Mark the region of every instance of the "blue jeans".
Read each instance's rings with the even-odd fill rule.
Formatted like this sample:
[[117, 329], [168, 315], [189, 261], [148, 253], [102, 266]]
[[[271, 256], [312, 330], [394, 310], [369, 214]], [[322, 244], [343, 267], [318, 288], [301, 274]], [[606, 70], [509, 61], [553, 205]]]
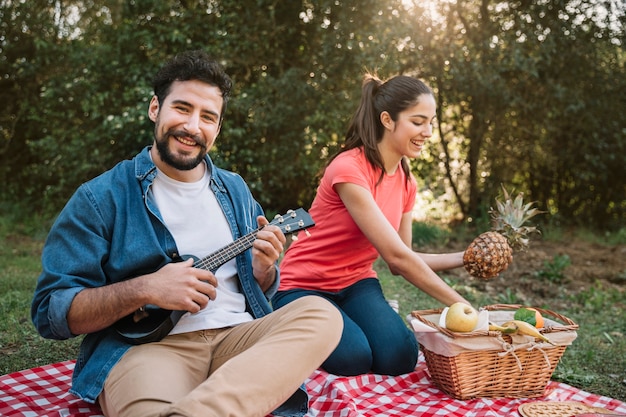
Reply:
[[308, 295], [316, 295], [327, 299], [339, 309], [344, 321], [343, 333], [338, 346], [322, 365], [323, 369], [332, 374], [348, 376], [357, 375], [371, 372], [386, 375], [399, 375], [413, 371], [417, 362], [419, 348], [414, 335], [401, 318], [389, 305], [385, 299], [378, 278], [369, 278], [360, 281], [345, 289], [338, 292], [332, 292], [298, 289], [279, 291], [272, 300], [273, 306], [277, 309], [298, 298]]

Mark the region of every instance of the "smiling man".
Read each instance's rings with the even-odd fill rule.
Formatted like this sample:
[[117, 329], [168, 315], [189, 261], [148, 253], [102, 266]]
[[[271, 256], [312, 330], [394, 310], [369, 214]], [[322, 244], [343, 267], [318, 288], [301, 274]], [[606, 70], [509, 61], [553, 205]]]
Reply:
[[[264, 416], [273, 411], [276, 415], [303, 416], [309, 403], [301, 384], [327, 357], [339, 341], [343, 325], [340, 314], [329, 302], [313, 296], [273, 313], [269, 301], [280, 283], [277, 262], [286, 240], [279, 226], [270, 225], [241, 176], [215, 167], [207, 154], [219, 134], [232, 83], [219, 64], [199, 50], [177, 55], [156, 74], [148, 114], [155, 124], [153, 145], [78, 188], [61, 213], [50, 231], [42, 256], [42, 268], [32, 305], [32, 320], [42, 336], [58, 340], [85, 334], [73, 375], [72, 393], [89, 402], [98, 402], [106, 416]], [[199, 267], [189, 256], [204, 258], [259, 228], [251, 247], [212, 271]], [[140, 326], [165, 312], [186, 312], [165, 318], [165, 333], [134, 340], [125, 330]]]

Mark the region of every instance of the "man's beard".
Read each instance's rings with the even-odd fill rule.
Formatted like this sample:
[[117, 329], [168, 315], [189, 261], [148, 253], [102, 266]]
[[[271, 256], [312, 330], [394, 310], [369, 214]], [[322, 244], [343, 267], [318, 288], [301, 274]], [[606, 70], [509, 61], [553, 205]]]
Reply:
[[[159, 153], [160, 159], [165, 163], [176, 169], [183, 171], [191, 170], [197, 166], [203, 161], [207, 151], [207, 147], [200, 138], [188, 134], [182, 131], [172, 130], [165, 132], [165, 134], [159, 138], [155, 130], [156, 147]], [[194, 157], [185, 158], [177, 156], [170, 150], [168, 145], [170, 136], [179, 137], [192, 138], [200, 147], [200, 152]]]

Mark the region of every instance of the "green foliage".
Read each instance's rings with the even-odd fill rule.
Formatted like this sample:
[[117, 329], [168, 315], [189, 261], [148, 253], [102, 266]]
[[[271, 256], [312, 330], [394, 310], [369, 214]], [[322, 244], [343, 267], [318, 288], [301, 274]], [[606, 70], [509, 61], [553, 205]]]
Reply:
[[496, 302], [503, 304], [522, 304], [522, 299], [513, 288], [506, 288], [506, 290], [502, 293], [498, 294]]
[[[571, 223], [576, 217], [603, 227], [615, 228], [624, 223], [625, 167], [623, 155], [625, 116], [618, 105], [608, 109], [609, 103], [623, 103], [623, 79], [616, 81], [615, 75], [624, 73], [624, 52], [621, 46], [623, 29], [612, 33], [595, 12], [590, 1], [573, 8], [572, 2], [505, 2], [494, 8], [489, 2], [444, 2], [437, 11], [447, 24], [438, 24], [437, 15], [430, 23], [426, 17], [423, 23], [434, 33], [425, 49], [432, 58], [426, 65], [432, 75], [442, 108], [439, 120], [440, 148], [445, 156], [443, 160], [444, 174], [459, 196], [459, 203], [464, 214], [475, 217], [495, 194], [499, 183], [516, 184], [520, 189], [529, 190], [527, 194]], [[624, 16], [624, 8], [610, 2], [619, 16]]]
[[[339, 145], [360, 93], [360, 80], [365, 69], [375, 71], [383, 78], [400, 73], [414, 74], [426, 80], [434, 89], [439, 104], [437, 134], [413, 167], [426, 186], [455, 200], [446, 205], [459, 210], [461, 217], [477, 220], [490, 207], [500, 184], [515, 185], [562, 224], [583, 223], [618, 231], [626, 219], [626, 114], [624, 108], [626, 57], [623, 48], [625, 6], [615, 1], [509, 2], [498, 4], [477, 1], [432, 3], [415, 1], [408, 12], [402, 0], [326, 0], [299, 2], [208, 0], [65, 1], [36, 0], [0, 2], [0, 140], [0, 199], [18, 204], [24, 214], [57, 212], [77, 186], [152, 142], [152, 125], [146, 116], [152, 74], [164, 59], [184, 49], [203, 48], [221, 59], [235, 82], [235, 94], [213, 156], [218, 164], [242, 173], [267, 211], [276, 212], [311, 203], [317, 183], [316, 174]], [[604, 4], [612, 6], [607, 22], [600, 11]]]
[[595, 243], [600, 244], [617, 245], [621, 245], [626, 244], [626, 227], [622, 227], [622, 228], [613, 232], [609, 231], [604, 232], [600, 236], [598, 233], [594, 233], [593, 230], [585, 229], [581, 228], [577, 230], [577, 237], [581, 238], [586, 241]]
[[552, 283], [558, 284], [563, 282], [565, 278], [564, 270], [571, 265], [571, 260], [568, 255], [564, 254], [565, 255], [555, 255], [551, 261], [545, 260], [543, 264], [543, 268], [535, 273], [535, 276], [548, 281]]
[[[578, 293], [570, 296], [572, 302], [584, 309], [586, 313], [594, 313], [601, 316], [609, 315], [626, 318], [626, 313], [620, 309], [620, 305], [624, 302], [623, 294], [613, 289], [604, 288], [601, 283], [597, 283], [586, 290], [585, 289]], [[610, 331], [611, 329], [605, 323], [603, 327]], [[608, 319], [612, 321], [614, 319]]]
[[414, 221], [412, 225], [412, 245], [418, 250], [426, 246], [441, 246], [445, 244], [449, 237], [449, 231], [448, 231], [440, 226], [426, 222]]
[[0, 374], [2, 374], [68, 359], [75, 358], [80, 339], [59, 343], [45, 340], [38, 335], [30, 320], [30, 304], [36, 280], [40, 270], [40, 258], [43, 239], [34, 223], [24, 224], [15, 223], [11, 217], [0, 216], [0, 317]]
[[626, 313], [623, 294], [615, 289], [605, 288], [599, 283], [590, 288], [569, 296], [570, 311], [567, 316], [579, 324], [578, 336], [571, 347], [567, 349], [553, 376], [554, 379], [576, 386], [585, 386], [588, 392], [610, 392], [609, 397], [625, 399], [623, 377], [619, 370], [626, 369], [626, 358], [623, 354], [626, 349]]

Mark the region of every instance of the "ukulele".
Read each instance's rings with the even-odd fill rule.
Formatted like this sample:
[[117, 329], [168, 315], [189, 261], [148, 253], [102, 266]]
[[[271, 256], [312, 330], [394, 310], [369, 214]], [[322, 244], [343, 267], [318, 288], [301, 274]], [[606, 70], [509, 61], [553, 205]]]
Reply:
[[[163, 309], [154, 305], [147, 305], [118, 321], [112, 326], [125, 341], [135, 345], [158, 341], [165, 337], [187, 311]], [[213, 253], [201, 259], [188, 255], [182, 256], [181, 260], [194, 258], [194, 267], [214, 272], [222, 265], [250, 248], [263, 226], [236, 240]], [[289, 210], [285, 215], [278, 215], [268, 224], [278, 226], [284, 234], [288, 235], [315, 225], [314, 221], [303, 208], [295, 210]]]

